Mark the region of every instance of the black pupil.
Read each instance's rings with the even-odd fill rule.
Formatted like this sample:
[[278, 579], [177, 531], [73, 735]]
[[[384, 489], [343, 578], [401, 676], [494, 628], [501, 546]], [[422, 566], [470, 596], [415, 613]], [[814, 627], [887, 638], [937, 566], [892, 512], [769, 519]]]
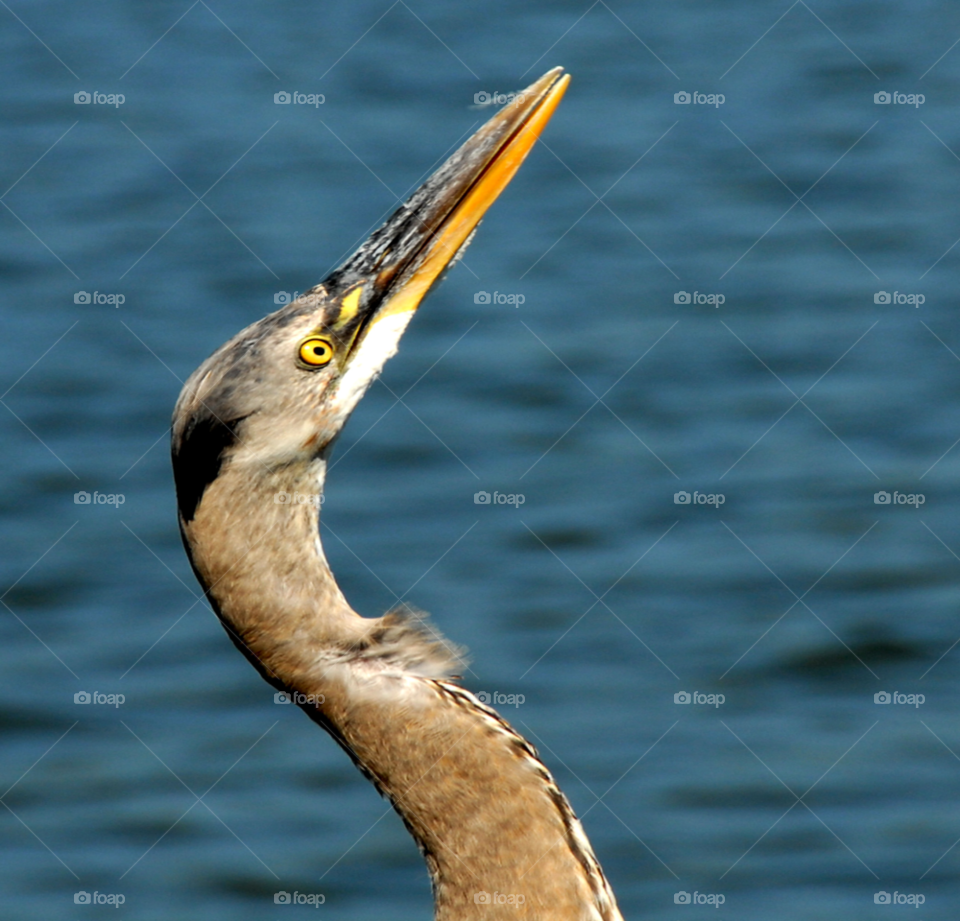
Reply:
[[319, 344], [313, 347], [314, 355], [319, 358], [324, 357], [326, 350], [326, 346]]

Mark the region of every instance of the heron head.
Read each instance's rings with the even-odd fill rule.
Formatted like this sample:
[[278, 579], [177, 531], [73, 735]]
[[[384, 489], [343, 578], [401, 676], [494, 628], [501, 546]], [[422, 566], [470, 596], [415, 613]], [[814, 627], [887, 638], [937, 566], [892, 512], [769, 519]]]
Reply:
[[208, 486], [227, 465], [250, 465], [251, 472], [274, 470], [322, 458], [389, 357], [395, 353], [404, 330], [430, 288], [465, 248], [482, 216], [513, 177], [561, 99], [570, 78], [556, 67], [527, 89], [470, 137], [348, 260], [321, 283], [289, 305], [244, 329], [209, 357], [186, 382], [175, 409], [172, 447], [179, 504], [185, 521], [191, 521]]

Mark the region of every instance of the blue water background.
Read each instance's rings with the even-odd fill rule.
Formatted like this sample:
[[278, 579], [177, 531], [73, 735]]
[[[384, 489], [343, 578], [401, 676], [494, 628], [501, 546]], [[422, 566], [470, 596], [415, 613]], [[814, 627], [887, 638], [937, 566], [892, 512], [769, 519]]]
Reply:
[[[471, 651], [470, 689], [525, 698], [501, 709], [539, 748], [579, 813], [628, 919], [956, 919], [960, 824], [960, 618], [960, 328], [957, 324], [960, 206], [960, 7], [942, 2], [575, 4], [360, 3], [16, 3], [2, 9], [0, 208], [3, 603], [0, 613], [0, 914], [7, 919], [426, 919], [432, 910], [426, 871], [402, 824], [332, 742], [294, 708], [279, 706], [199, 599], [177, 532], [166, 432], [180, 383], [220, 342], [325, 276], [489, 112], [474, 94], [515, 91], [557, 63], [574, 74], [566, 99], [519, 175], [487, 217], [466, 257], [428, 301], [345, 431], [329, 481], [321, 534], [335, 573], [356, 609], [376, 616], [402, 598], [431, 613], [438, 628]], [[322, 909], [275, 906], [275, 891], [324, 894]], [[675, 905], [675, 892], [723, 893], [722, 908]], [[125, 895], [122, 908], [74, 905], [76, 891]], [[921, 909], [874, 904], [878, 891], [925, 895]], [[322, 106], [274, 104], [277, 91], [325, 94]], [[125, 95], [122, 106], [74, 104], [78, 91]], [[81, 691], [125, 695], [122, 706], [74, 704]], [[77, 491], [125, 496], [123, 506], [74, 504]], [[477, 491], [524, 496], [523, 506], [474, 504]], [[78, 291], [124, 295], [123, 305], [74, 303]], [[881, 91], [925, 95], [922, 105], [874, 103]], [[924, 295], [923, 305], [875, 303], [879, 291]], [[674, 103], [682, 91], [724, 95], [722, 105]], [[874, 503], [878, 491], [924, 497], [923, 506]], [[924, 695], [923, 705], [874, 703], [877, 692]], [[723, 305], [674, 303], [678, 292], [724, 295]], [[725, 696], [721, 706], [674, 703], [680, 692]], [[724, 497], [723, 506], [674, 503], [682, 491]], [[479, 292], [524, 295], [523, 305], [475, 303]]]

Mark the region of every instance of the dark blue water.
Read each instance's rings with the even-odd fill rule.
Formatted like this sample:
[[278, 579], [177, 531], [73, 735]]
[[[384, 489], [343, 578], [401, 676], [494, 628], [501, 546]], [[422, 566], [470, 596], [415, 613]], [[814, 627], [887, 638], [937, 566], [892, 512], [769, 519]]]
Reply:
[[[573, 72], [573, 84], [538, 149], [488, 216], [466, 257], [418, 314], [395, 357], [349, 423], [330, 476], [321, 529], [327, 553], [352, 604], [372, 616], [403, 599], [431, 612], [440, 630], [472, 650], [471, 689], [525, 698], [501, 709], [538, 747], [575, 805], [629, 919], [955, 919], [960, 823], [960, 521], [960, 330], [957, 320], [960, 220], [960, 8], [944, 2], [771, 4], [743, 0], [721, 4], [306, 4], [11, 4], [2, 11], [2, 237], [3, 606], [0, 610], [0, 888], [3, 918], [426, 919], [431, 911], [426, 870], [401, 824], [331, 741], [292, 707], [279, 706], [203, 604], [179, 544], [166, 432], [181, 381], [225, 338], [325, 276], [491, 109], [474, 107], [474, 93], [516, 90], [558, 62]], [[276, 891], [324, 894], [322, 909], [275, 906]], [[73, 904], [79, 891], [125, 897], [121, 908]], [[274, 93], [324, 93], [321, 105], [274, 105]], [[722, 907], [674, 904], [677, 892], [724, 895]], [[877, 892], [924, 896], [921, 908], [874, 904]], [[523, 506], [474, 504], [477, 491], [524, 496]], [[124, 95], [123, 104], [74, 104], [79, 91]], [[75, 505], [78, 491], [124, 497], [123, 505]], [[524, 295], [523, 305], [475, 303], [477, 292]], [[123, 704], [74, 704], [78, 692], [123, 695]], [[123, 303], [74, 303], [80, 292], [123, 296]], [[874, 93], [896, 91], [925, 101], [875, 104]], [[694, 91], [724, 102], [676, 104], [673, 94]], [[876, 303], [877, 293], [923, 296], [923, 303]], [[876, 504], [881, 492], [915, 497], [911, 503]], [[683, 491], [724, 502], [676, 504]], [[724, 703], [674, 703], [683, 691]], [[882, 691], [924, 703], [874, 703]]]

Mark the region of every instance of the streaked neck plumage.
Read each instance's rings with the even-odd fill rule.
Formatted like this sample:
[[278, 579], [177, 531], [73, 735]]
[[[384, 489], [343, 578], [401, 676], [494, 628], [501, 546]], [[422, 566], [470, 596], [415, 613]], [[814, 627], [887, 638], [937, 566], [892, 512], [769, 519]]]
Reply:
[[398, 811], [424, 854], [433, 881], [437, 920], [446, 921], [521, 919], [544, 921], [622, 921], [614, 899], [577, 818], [534, 749], [499, 716], [445, 676], [458, 670], [459, 653], [412, 612], [393, 612], [379, 619], [362, 618], [352, 610], [332, 576], [319, 541], [318, 522], [326, 459], [272, 468], [234, 457], [208, 485], [191, 521], [181, 520], [184, 540], [196, 572], [231, 638], [275, 688], [293, 693], [302, 710], [329, 732]]

